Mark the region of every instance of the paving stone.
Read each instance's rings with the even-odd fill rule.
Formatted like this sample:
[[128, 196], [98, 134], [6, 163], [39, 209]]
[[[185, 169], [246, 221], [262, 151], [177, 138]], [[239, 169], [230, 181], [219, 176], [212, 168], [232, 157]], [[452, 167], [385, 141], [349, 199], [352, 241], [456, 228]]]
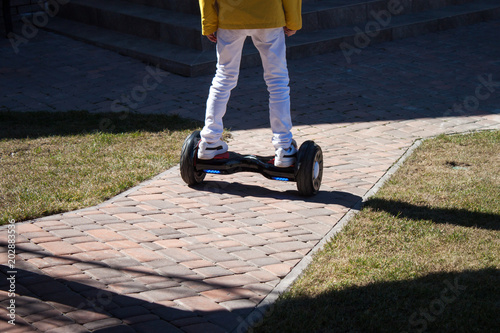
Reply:
[[80, 253], [73, 255], [73, 257], [81, 261], [86, 262], [97, 262], [113, 258], [119, 258], [123, 256], [121, 253], [115, 250], [100, 250], [98, 251], [91, 251]]
[[233, 235], [229, 238], [231, 238], [243, 244], [249, 246], [256, 246], [263, 245], [267, 244], [267, 241], [257, 236], [246, 234], [239, 234], [237, 235]]
[[125, 236], [133, 241], [140, 242], [153, 242], [159, 240], [157, 236], [150, 233], [146, 231], [140, 230], [129, 230], [127, 231], [123, 231], [119, 232], [120, 234]]
[[208, 284], [215, 286], [224, 287], [240, 287], [245, 285], [255, 283], [259, 281], [255, 278], [245, 274], [235, 274], [233, 275], [225, 276], [207, 279], [203, 280]]
[[267, 265], [277, 264], [281, 263], [281, 261], [277, 259], [272, 257], [267, 256], [265, 257], [252, 259], [248, 260], [249, 262], [250, 263], [258, 267], [261, 267]]
[[113, 283], [108, 286], [110, 290], [116, 293], [123, 294], [139, 293], [150, 289], [145, 285], [137, 281], [136, 281], [126, 280], [128, 281]]
[[168, 258], [164, 258], [160, 260], [155, 260], [142, 263], [142, 266], [136, 266], [137, 270], [137, 272], [146, 273], [147, 273], [144, 269], [140, 269], [141, 267], [144, 268], [149, 269], [156, 273], [157, 268], [162, 268], [171, 266], [175, 266], [177, 264], [175, 261]]
[[[38, 298], [26, 296], [22, 296], [18, 295], [16, 298], [16, 314], [19, 316], [25, 317], [45, 311], [54, 310], [54, 309], [51, 305], [46, 303], [42, 301]], [[6, 299], [10, 301], [10, 297]]]
[[156, 269], [159, 273], [165, 276], [173, 278], [180, 278], [185, 277], [192, 280], [196, 279], [200, 279], [203, 277], [201, 276], [196, 274], [196, 272], [184, 266], [180, 265], [170, 265], [166, 266], [160, 267]]
[[206, 318], [211, 322], [228, 331], [231, 331], [241, 323], [242, 317], [229, 311], [223, 311], [225, 312], [220, 312], [210, 313], [206, 315]]
[[92, 237], [87, 235], [83, 236], [79, 236], [77, 237], [65, 238], [64, 240], [73, 245], [84, 243], [94, 242], [96, 240]]
[[159, 289], [142, 292], [141, 295], [145, 296], [145, 297], [153, 302], [169, 300], [174, 300], [187, 297], [195, 296], [197, 293], [191, 289], [186, 287], [173, 287], [169, 288]]
[[88, 230], [87, 233], [93, 236], [102, 241], [112, 241], [121, 240], [125, 239], [125, 237], [111, 230], [107, 229], [94, 229], [92, 230]]
[[247, 272], [247, 274], [255, 278], [261, 282], [265, 282], [272, 281], [276, 279], [276, 275], [268, 271], [264, 270], [254, 270], [256, 271], [251, 271]]
[[148, 249], [142, 248], [131, 248], [127, 249], [121, 250], [121, 252], [126, 254], [136, 260], [140, 262], [146, 262], [156, 260], [160, 260], [164, 258], [163, 256], [156, 252]]
[[267, 255], [263, 252], [258, 250], [246, 248], [243, 249], [245, 250], [240, 251], [236, 251], [232, 252], [232, 255], [242, 260], [247, 261], [254, 259], [267, 257]]
[[[114, 318], [108, 318], [106, 319], [105, 319], [89, 322], [85, 324], [84, 323], [84, 327], [92, 331], [101, 330], [101, 329], [110, 328], [114, 328], [115, 330], [122, 323], [120, 319]], [[126, 330], [126, 326], [122, 326], [119, 330], [117, 329], [116, 332], [125, 332], [123, 333], [129, 332]]]
[[94, 269], [89, 269], [85, 271], [85, 273], [96, 279], [100, 280], [101, 279], [106, 279], [115, 277], [119, 277], [123, 276], [124, 273], [116, 269], [112, 268], [92, 268]]
[[213, 266], [213, 262], [212, 262], [205, 260], [196, 260], [192, 261], [182, 262], [181, 264], [185, 266], [190, 269], [201, 268], [205, 267], [209, 267]]
[[279, 252], [269, 255], [281, 261], [296, 259], [302, 259], [303, 257], [303, 255], [293, 251], [289, 252]]
[[36, 258], [28, 259], [27, 261], [37, 267], [41, 269], [48, 267], [62, 265], [69, 265], [75, 263], [75, 261], [70, 258], [47, 257], [41, 257], [43, 258]]
[[[55, 243], [61, 241], [61, 238], [56, 236], [49, 236], [35, 237], [31, 237], [27, 235], [26, 237], [30, 238], [31, 242], [35, 243], [36, 244], [51, 243]], [[49, 235], [48, 233], [45, 235]]]
[[142, 314], [144, 315], [140, 315], [132, 317], [128, 317], [124, 319], [123, 320], [124, 323], [130, 325], [134, 325], [139, 323], [155, 321], [161, 319], [157, 316], [152, 314]]
[[85, 216], [90, 220], [94, 221], [99, 224], [103, 225], [116, 223], [120, 223], [123, 221], [113, 216], [105, 214], [90, 214]]
[[[32, 325], [39, 330], [43, 332], [48, 331], [52, 329], [60, 327], [74, 324], [74, 321], [73, 321], [69, 318], [61, 314], [59, 314], [59, 315], [51, 317], [45, 318], [44, 319], [32, 322]], [[26, 319], [27, 321], [31, 321], [31, 319]]]
[[21, 223], [16, 225], [16, 232], [20, 234], [34, 233], [39, 232], [43, 232], [43, 229], [38, 226], [34, 224], [25, 223]]
[[30, 284], [26, 284], [23, 282], [29, 290], [39, 296], [43, 296], [49, 294], [55, 294], [61, 292], [68, 292], [69, 290], [66, 286], [61, 283], [57, 282], [53, 280], [46, 280], [37, 284], [36, 281], [35, 281]]
[[205, 248], [200, 248], [193, 251], [194, 252], [198, 254], [202, 257], [213, 262], [217, 263], [217, 262], [234, 260], [236, 258], [235, 257], [222, 250], [215, 248], [207, 248], [203, 247]]
[[83, 326], [78, 324], [73, 324], [71, 325], [66, 325], [62, 327], [59, 327], [48, 330], [46, 333], [82, 333], [91, 332]]
[[285, 264], [274, 264], [270, 265], [262, 266], [262, 268], [277, 276], [278, 277], [283, 277], [287, 275], [290, 272], [291, 268], [289, 265]]
[[189, 317], [183, 318], [176, 320], [171, 321], [172, 324], [178, 327], [181, 327], [184, 331], [184, 327], [187, 326], [204, 323], [205, 324], [209, 322], [205, 319], [199, 316], [192, 316], [194, 317]]
[[227, 331], [219, 326], [211, 323], [197, 323], [199, 324], [195, 324], [182, 327], [182, 330], [187, 333], [195, 333], [203, 331], [205, 333], [226, 333]]
[[82, 272], [79, 268], [73, 265], [60, 265], [56, 266], [53, 266], [42, 269], [43, 272], [52, 277], [57, 278], [63, 278], [70, 275], [81, 274]]
[[118, 240], [116, 241], [112, 241], [105, 243], [109, 246], [117, 250], [127, 249], [132, 248], [136, 248], [141, 246], [135, 242], [128, 240]]
[[50, 232], [56, 236], [62, 238], [66, 238], [83, 236], [84, 235], [81, 231], [73, 229], [66, 229], [67, 227], [66, 225], [64, 229], [51, 230]]
[[136, 213], [140, 211], [141, 211], [141, 209], [136, 207], [136, 206], [127, 207], [121, 206], [109, 206], [111, 207], [106, 207], [99, 209], [105, 213], [113, 215], [113, 214], [132, 213]]
[[239, 229], [230, 227], [220, 227], [222, 228], [216, 228], [211, 230], [218, 233], [219, 233], [224, 236], [240, 234], [246, 234], [245, 232]]
[[82, 251], [81, 249], [64, 241], [53, 241], [51, 242], [41, 243], [40, 246], [46, 250], [57, 256], [78, 253]]
[[90, 322], [102, 320], [108, 318], [108, 316], [104, 314], [98, 312], [87, 310], [81, 309], [79, 309], [71, 312], [65, 313], [65, 315], [70, 318], [74, 321], [79, 324], [82, 324]]
[[158, 251], [160, 253], [173, 260], [177, 262], [191, 261], [195, 260], [199, 260], [203, 259], [201, 257], [186, 250], [178, 248], [170, 248], [166, 250], [162, 250]]
[[93, 251], [100, 250], [111, 249], [111, 247], [106, 244], [99, 242], [94, 241], [92, 242], [79, 243], [75, 244], [76, 247], [84, 251]]
[[241, 243], [238, 242], [233, 240], [223, 240], [221, 241], [217, 241], [212, 243], [212, 245], [222, 249], [238, 247], [239, 246], [241, 246]]
[[212, 300], [203, 296], [193, 296], [184, 298], [176, 299], [176, 303], [178, 303], [185, 307], [186, 307], [194, 311], [209, 312], [222, 311], [226, 310], [218, 304]]
[[224, 302], [221, 302], [220, 305], [223, 306], [231, 311], [231, 312], [236, 313], [242, 316], [246, 316], [248, 314], [253, 310], [256, 305], [255, 303], [247, 299], [240, 299], [236, 300], [232, 300]]
[[254, 297], [255, 293], [247, 289], [243, 288], [226, 288], [224, 289], [215, 289], [202, 292], [200, 294], [211, 299], [218, 303], [232, 300], [248, 298]]
[[142, 322], [132, 326], [136, 333], [137, 332], [141, 333], [162, 332], [182, 333], [184, 332], [174, 326], [165, 321], [161, 320], [155, 320], [153, 321]]
[[233, 274], [232, 272], [223, 268], [215, 266], [211, 266], [213, 267], [205, 267], [194, 269], [193, 270], [193, 271], [202, 276], [206, 278], [210, 278], [215, 277], [229, 275]]
[[275, 243], [267, 245], [269, 247], [278, 251], [279, 252], [285, 252], [294, 251], [302, 249], [309, 249], [310, 247], [305, 243], [297, 241], [288, 241], [290, 242], [285, 242]]

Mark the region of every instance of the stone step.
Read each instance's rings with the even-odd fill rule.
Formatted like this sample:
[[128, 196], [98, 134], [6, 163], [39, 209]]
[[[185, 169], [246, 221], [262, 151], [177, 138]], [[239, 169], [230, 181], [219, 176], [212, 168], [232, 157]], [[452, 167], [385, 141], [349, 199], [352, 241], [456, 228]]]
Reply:
[[200, 18], [199, 15], [195, 15], [133, 3], [127, 1], [115, 0], [72, 0], [69, 3], [61, 7], [58, 17], [74, 20], [75, 21], [145, 38], [199, 50], [214, 49], [210, 42], [201, 36]]
[[126, 0], [127, 2], [163, 9], [170, 10], [178, 12], [192, 14], [196, 15], [200, 15], [199, 4], [199, 0]]
[[[304, 2], [304, 22], [323, 22], [313, 27], [306, 27], [291, 38], [287, 38], [287, 52], [289, 59], [297, 59], [314, 55], [342, 50], [347, 60], [355, 56], [370, 44], [414, 36], [500, 17], [500, 2], [496, 0], [438, 0], [434, 1], [386, 0], [382, 1], [329, 0]], [[216, 60], [214, 48], [201, 34], [199, 16], [152, 7], [153, 0], [146, 6], [135, 2], [119, 8], [125, 1], [102, 1], [96, 5], [97, 0], [71, 0], [76, 7], [82, 3], [91, 3], [99, 8], [100, 14], [90, 9], [86, 14], [74, 12], [80, 19], [65, 20], [59, 16], [51, 20], [47, 29], [134, 57], [180, 75], [193, 76], [214, 73]], [[250, 42], [245, 44], [242, 61], [242, 68], [260, 65], [260, 59], [257, 51]], [[397, 16], [390, 14], [388, 4], [392, 1], [398, 4], [408, 3]], [[129, 30], [115, 30], [118, 21], [129, 17], [135, 24], [129, 24]], [[148, 22], [162, 22], [166, 30], [150, 28]], [[308, 18], [309, 15], [326, 16], [320, 20]], [[172, 39], [177, 38], [180, 42], [172, 42], [163, 35], [170, 34]], [[146, 23], [139, 29], [135, 26], [141, 20]], [[325, 24], [336, 17], [338, 22]], [[331, 10], [339, 15], [332, 16]], [[166, 27], [173, 27], [169, 33]], [[191, 39], [187, 45], [182, 42]], [[331, 8], [335, 2], [337, 7]], [[136, 30], [143, 30], [139, 34]]]
[[[409, 14], [394, 16], [380, 23], [373, 16], [360, 24], [310, 32], [299, 33], [287, 40], [287, 56], [291, 59], [298, 59], [314, 55], [327, 53], [340, 50], [346, 55], [351, 54], [359, 54], [361, 50], [371, 44], [417, 36], [427, 33], [449, 29], [472, 24], [500, 17], [500, 0], [477, 0], [475, 1], [466, 1], [458, 5], [454, 5], [423, 11], [417, 11]], [[389, 24], [380, 24], [385, 22]]]
[[313, 31], [360, 24], [373, 19], [373, 12], [377, 13], [386, 10], [393, 6], [401, 9], [400, 15], [415, 13], [429, 10], [442, 8], [447, 6], [464, 4], [475, 0], [398, 0], [374, 0], [370, 1], [362, 0], [322, 0], [309, 3], [303, 5], [303, 31]]
[[[126, 0], [127, 2], [159, 8], [197, 15], [200, 15], [199, 4], [199, 0]], [[323, 0], [302, 0], [302, 3], [306, 5], [318, 2]]]
[[120, 32], [57, 17], [54, 17], [44, 29], [50, 31], [54, 32], [107, 49], [115, 51], [123, 55], [132, 57], [143, 61], [149, 64], [155, 65], [167, 71], [185, 76], [197, 76], [213, 72], [215, 67], [215, 50], [203, 51], [197, 50], [163, 42], [139, 37], [134, 35]]
[[[213, 45], [201, 36], [201, 27], [198, 4], [197, 0], [171, 1], [143, 0], [73, 0], [61, 8], [60, 17], [125, 33], [200, 50], [214, 49]], [[372, 12], [378, 12], [389, 7], [389, 3], [395, 0], [374, 0], [370, 1], [362, 0], [311, 0], [304, 3], [303, 8], [304, 31], [312, 31], [362, 23], [369, 19]], [[401, 14], [417, 12], [433, 8], [439, 8], [447, 5], [463, 3], [472, 0], [420, 0], [410, 3], [412, 5], [402, 6], [403, 10]]]

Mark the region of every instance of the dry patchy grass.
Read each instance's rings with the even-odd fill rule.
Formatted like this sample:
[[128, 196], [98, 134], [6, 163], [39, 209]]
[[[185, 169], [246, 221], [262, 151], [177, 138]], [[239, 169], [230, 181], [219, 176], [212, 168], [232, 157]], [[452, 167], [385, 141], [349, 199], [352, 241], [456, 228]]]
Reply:
[[500, 131], [456, 136], [442, 136], [425, 142], [374, 197], [370, 199], [360, 213], [316, 255], [313, 262], [288, 291], [282, 295], [263, 324], [255, 327], [254, 332], [495, 332], [500, 326], [498, 314], [498, 300], [500, 296], [500, 231]]
[[[84, 112], [56, 113], [41, 112], [28, 114], [0, 113], [3, 138], [0, 139], [0, 162], [2, 166], [0, 170], [0, 223], [5, 223], [9, 219], [20, 221], [95, 205], [139, 183], [156, 175], [178, 163], [181, 145], [185, 138], [198, 124], [175, 117], [135, 115], [129, 114], [125, 119], [119, 114], [97, 115]], [[113, 125], [108, 132], [99, 131], [99, 123], [104, 118], [110, 120]]]

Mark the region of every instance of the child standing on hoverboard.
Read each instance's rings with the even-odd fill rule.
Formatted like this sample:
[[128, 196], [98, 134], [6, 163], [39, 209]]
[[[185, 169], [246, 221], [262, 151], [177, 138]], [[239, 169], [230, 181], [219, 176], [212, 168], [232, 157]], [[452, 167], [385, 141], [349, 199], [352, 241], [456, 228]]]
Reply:
[[223, 123], [222, 119], [225, 113], [231, 90], [236, 86], [238, 78], [243, 44], [247, 36], [250, 36], [261, 57], [264, 71], [264, 77], [270, 95], [269, 99], [270, 121], [273, 134], [272, 141], [276, 151], [275, 156], [275, 167], [288, 167], [294, 164], [297, 151], [297, 146], [291, 132], [290, 97], [289, 80], [286, 57], [285, 35], [291, 36], [302, 27], [301, 8], [301, 0], [199, 0], [202, 22], [202, 34], [207, 36], [210, 41], [217, 43], [217, 70], [211, 86], [207, 102], [205, 125], [201, 133], [201, 141], [199, 145], [198, 154], [198, 159], [211, 159], [220, 154], [225, 153], [228, 149], [227, 144], [221, 140], [223, 129]]

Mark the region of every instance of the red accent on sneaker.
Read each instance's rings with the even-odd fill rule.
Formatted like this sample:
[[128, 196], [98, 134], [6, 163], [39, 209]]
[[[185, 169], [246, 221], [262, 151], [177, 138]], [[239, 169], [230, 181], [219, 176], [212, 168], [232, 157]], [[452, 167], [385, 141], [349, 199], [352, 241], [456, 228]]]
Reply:
[[217, 155], [212, 159], [229, 159], [229, 152], [225, 152], [225, 153]]

